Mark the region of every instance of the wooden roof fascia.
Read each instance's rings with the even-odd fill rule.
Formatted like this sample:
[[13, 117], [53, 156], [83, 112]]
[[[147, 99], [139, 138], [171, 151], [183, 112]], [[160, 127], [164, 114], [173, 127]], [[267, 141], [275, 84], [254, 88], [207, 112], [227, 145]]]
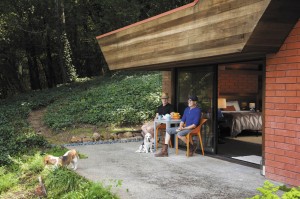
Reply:
[[198, 2], [200, 0], [194, 0], [194, 2], [190, 3], [185, 5], [171, 10], [155, 16], [149, 18], [135, 23], [121, 28], [104, 34], [100, 35], [96, 37], [97, 40], [104, 37], [117, 33], [130, 28], [137, 26], [162, 17], [176, 12], [180, 10], [182, 10], [191, 7], [195, 6]]
[[257, 59], [264, 59], [267, 54], [277, 51], [299, 18], [300, 8], [299, 0], [262, 0], [206, 0], [208, 1], [193, 2], [193, 8], [188, 4], [182, 7], [191, 9], [183, 10], [178, 8], [162, 14], [103, 35], [97, 37], [99, 45], [111, 70], [169, 70], [174, 67], [199, 66], [210, 64]]
[[286, 0], [283, 2], [279, 0], [271, 0], [269, 5], [256, 26], [246, 44], [242, 52], [249, 52], [258, 51], [262, 53], [273, 53], [277, 52], [284, 42], [286, 38], [297, 22], [300, 18], [300, 4], [299, 0]]

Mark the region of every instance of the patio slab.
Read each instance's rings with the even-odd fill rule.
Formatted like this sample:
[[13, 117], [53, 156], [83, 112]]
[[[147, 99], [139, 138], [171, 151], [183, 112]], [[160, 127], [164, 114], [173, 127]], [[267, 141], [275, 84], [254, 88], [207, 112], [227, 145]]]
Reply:
[[[117, 193], [121, 199], [152, 199], [181, 198], [188, 199], [192, 198], [211, 199], [238, 199], [251, 197], [258, 193], [256, 187], [261, 187], [266, 179], [260, 173], [259, 169], [253, 168], [198, 154], [192, 157], [187, 158], [184, 151], [180, 150], [177, 156], [174, 149], [169, 149], [169, 157], [163, 158], [154, 157], [154, 153], [136, 153], [140, 142], [130, 142], [128, 143], [122, 143], [74, 146], [67, 148], [75, 148], [81, 153], [87, 155], [88, 159], [80, 159], [79, 162], [77, 172], [81, 175], [93, 181], [98, 181], [108, 185], [113, 185], [113, 192]], [[122, 185], [119, 187], [114, 187], [117, 180], [122, 180]]]

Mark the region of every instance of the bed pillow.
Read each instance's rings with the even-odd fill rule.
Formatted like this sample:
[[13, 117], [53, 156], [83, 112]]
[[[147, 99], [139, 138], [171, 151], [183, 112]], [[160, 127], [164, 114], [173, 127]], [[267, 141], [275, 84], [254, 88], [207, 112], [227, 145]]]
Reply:
[[226, 106], [228, 107], [223, 110], [225, 111], [236, 111], [234, 106], [233, 105], [231, 106]]
[[240, 107], [238, 101], [227, 101], [226, 104], [227, 108], [229, 106], [234, 106], [235, 110], [236, 111], [240, 111]]

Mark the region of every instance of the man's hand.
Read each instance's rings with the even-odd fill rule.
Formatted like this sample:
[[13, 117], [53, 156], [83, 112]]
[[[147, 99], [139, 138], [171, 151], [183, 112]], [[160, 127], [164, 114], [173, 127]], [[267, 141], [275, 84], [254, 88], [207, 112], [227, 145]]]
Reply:
[[177, 130], [180, 131], [184, 129], [184, 127], [180, 126], [180, 128], [179, 126]]

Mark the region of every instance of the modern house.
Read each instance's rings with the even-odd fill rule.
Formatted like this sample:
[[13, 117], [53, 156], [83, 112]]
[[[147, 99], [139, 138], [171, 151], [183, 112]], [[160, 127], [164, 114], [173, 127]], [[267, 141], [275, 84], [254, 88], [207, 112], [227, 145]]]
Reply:
[[[219, 144], [218, 139], [221, 125], [217, 116], [218, 108], [223, 108], [224, 115], [228, 115], [230, 121], [235, 121], [236, 117], [227, 112], [237, 112], [251, 109], [249, 120], [241, 119], [234, 123], [241, 122], [237, 128], [230, 123], [230, 135], [237, 138], [246, 130], [253, 130], [248, 132], [256, 133], [255, 137], [261, 141], [257, 144], [253, 144], [252, 149], [243, 149], [251, 155], [253, 150], [255, 154], [261, 156], [266, 178], [294, 186], [300, 186], [300, 4], [299, 0], [195, 0], [194, 2], [162, 14], [108, 33], [98, 36], [97, 39], [110, 70], [163, 70], [163, 90], [172, 96], [172, 102], [180, 113], [186, 106], [187, 96], [192, 93], [199, 97], [203, 115], [209, 119], [202, 133], [206, 153], [226, 155], [241, 152], [239, 148], [247, 144], [242, 143], [233, 148], [231, 152], [226, 152], [230, 147], [231, 141], [224, 144]], [[224, 107], [218, 104], [218, 100], [226, 99], [227, 103]]]

